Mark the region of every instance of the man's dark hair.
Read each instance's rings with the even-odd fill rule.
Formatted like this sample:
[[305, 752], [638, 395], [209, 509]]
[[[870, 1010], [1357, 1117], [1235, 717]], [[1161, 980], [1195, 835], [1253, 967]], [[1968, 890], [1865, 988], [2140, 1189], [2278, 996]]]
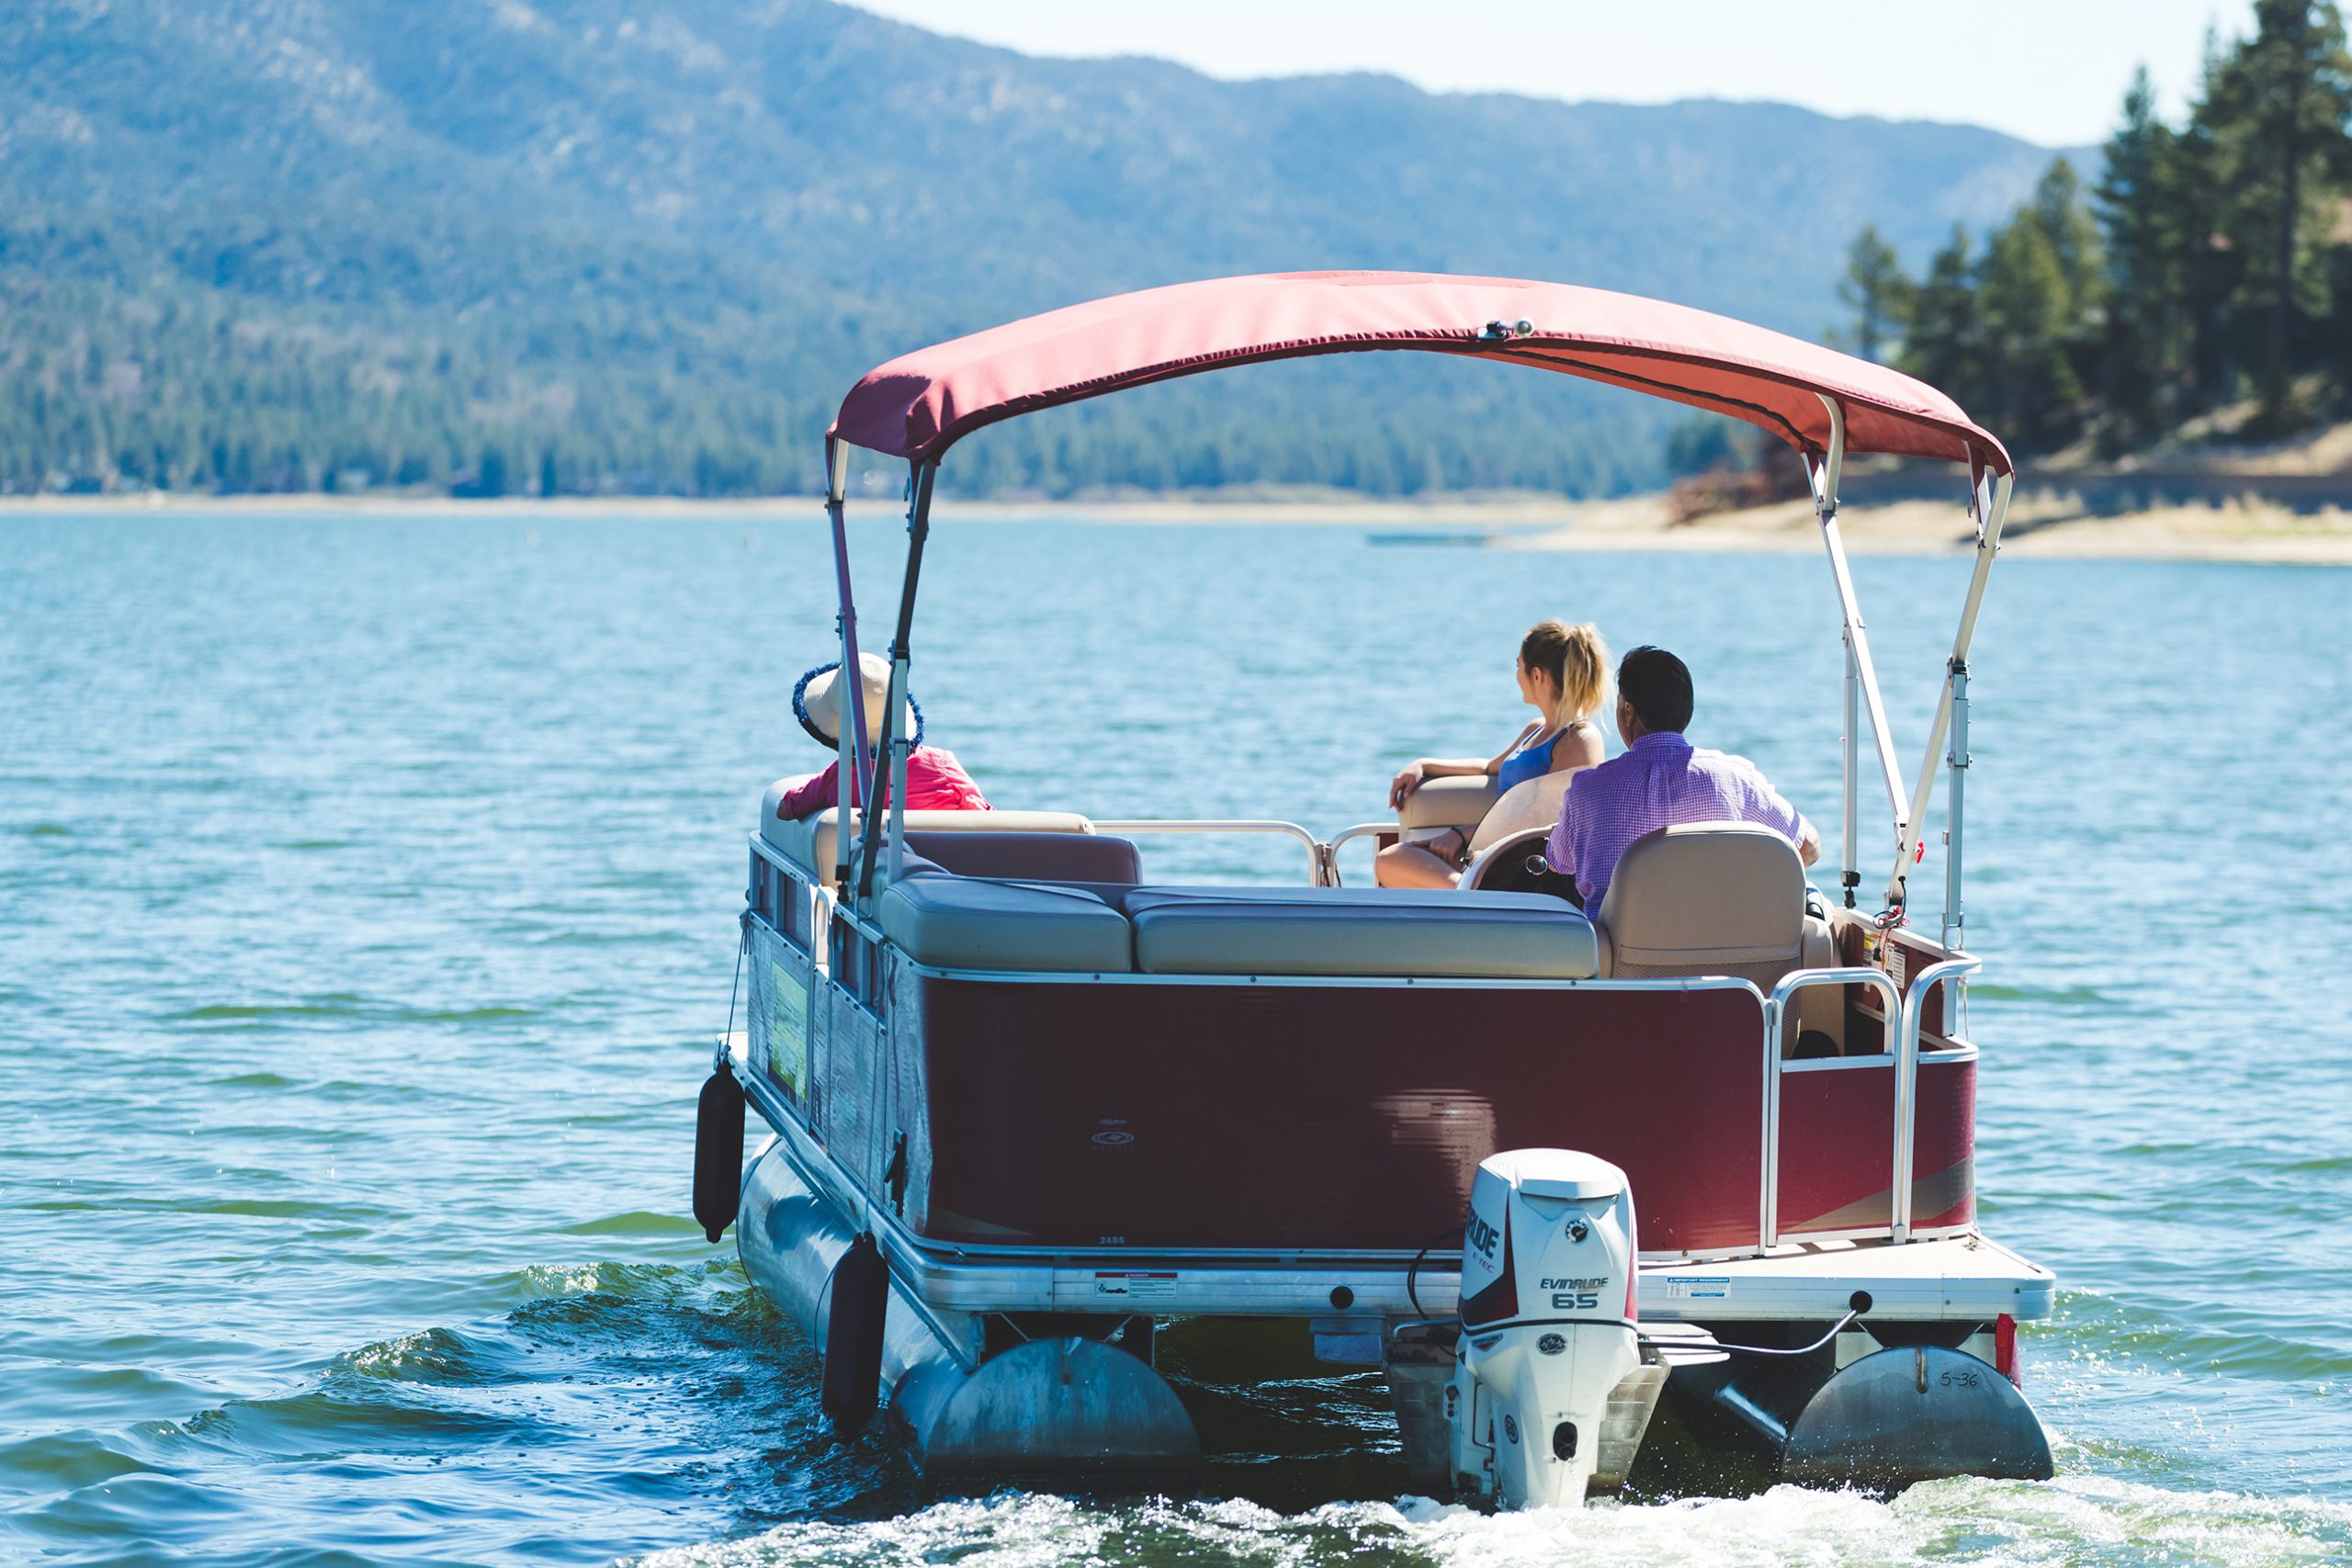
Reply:
[[1684, 731], [1695, 707], [1690, 671], [1677, 656], [1657, 647], [1645, 645], [1630, 649], [1622, 659], [1616, 681], [1621, 696], [1631, 705], [1645, 731]]

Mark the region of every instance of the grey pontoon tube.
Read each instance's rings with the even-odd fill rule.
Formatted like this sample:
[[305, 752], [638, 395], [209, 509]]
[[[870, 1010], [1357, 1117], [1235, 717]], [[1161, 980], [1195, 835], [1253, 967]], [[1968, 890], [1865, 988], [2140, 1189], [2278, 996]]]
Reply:
[[1852, 667], [1867, 706], [1891, 808], [1895, 814], [1894, 835], [1899, 843], [1908, 844], [1900, 768], [1890, 732], [1861, 616], [1838, 523], [1837, 490], [1846, 445], [1846, 424], [1841, 404], [1826, 394], [1816, 394], [1830, 415], [1831, 434], [1826, 452], [1817, 462], [1809, 456], [1804, 459], [1818, 520], [1832, 570]]
[[[846, 826], [849, 812], [863, 802], [860, 790], [865, 772], [865, 720], [854, 609], [848, 562], [845, 524], [845, 496], [849, 455], [846, 444], [827, 438], [827, 511], [834, 551], [839, 604], [838, 624], [842, 659], [837, 679], [846, 682], [849, 722], [842, 722], [842, 705], [836, 703], [836, 820]], [[834, 886], [846, 882], [853, 842], [846, 830], [837, 830]]]
[[[1924, 818], [1939, 764], [1946, 761], [1940, 754], [1952, 716], [1955, 675], [1966, 670], [1967, 660], [1989, 572], [1997, 551], [2014, 485], [2013, 473], [1995, 477], [1980, 463], [1972, 465], [1971, 507], [1978, 535], [1975, 563], [1934, 718], [1927, 742], [1905, 822], [1917, 825]], [[1886, 895], [1889, 908], [1902, 906], [1905, 898], [1908, 877], [1920, 845], [1915, 833], [1904, 833]]]
[[[870, 800], [881, 798], [883, 767], [890, 767], [887, 835], [890, 842], [892, 877], [902, 870], [905, 781], [910, 739], [897, 732], [906, 700], [911, 627], [937, 464], [935, 460], [911, 464], [908, 551], [891, 656], [891, 678], [881, 723], [880, 747], [875, 761], [875, 788], [867, 794]], [[872, 893], [880, 840], [876, 836], [875, 812], [869, 810], [862, 820], [856, 899], [859, 908], [866, 908]]]

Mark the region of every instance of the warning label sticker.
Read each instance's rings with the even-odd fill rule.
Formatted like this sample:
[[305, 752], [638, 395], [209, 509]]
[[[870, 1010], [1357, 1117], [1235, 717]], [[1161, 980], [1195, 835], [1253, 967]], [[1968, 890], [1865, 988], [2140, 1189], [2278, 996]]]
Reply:
[[1095, 1275], [1095, 1294], [1099, 1297], [1125, 1297], [1134, 1299], [1146, 1299], [1167, 1296], [1174, 1293], [1180, 1276], [1176, 1271], [1098, 1271]]
[[1729, 1277], [1713, 1277], [1668, 1276], [1664, 1283], [1668, 1299], [1723, 1299], [1728, 1295]]
[[769, 1067], [771, 1074], [796, 1096], [803, 1095], [808, 1055], [808, 993], [806, 983], [771, 964], [773, 1000], [769, 1033]]

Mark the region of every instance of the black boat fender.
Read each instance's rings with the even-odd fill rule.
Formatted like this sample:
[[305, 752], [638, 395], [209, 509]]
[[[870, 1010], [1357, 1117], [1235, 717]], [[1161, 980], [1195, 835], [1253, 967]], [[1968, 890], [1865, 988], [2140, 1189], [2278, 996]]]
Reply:
[[739, 1213], [742, 1175], [742, 1146], [745, 1124], [745, 1094], [728, 1066], [717, 1066], [701, 1090], [698, 1107], [693, 1181], [693, 1214], [710, 1242], [716, 1243]]
[[890, 1281], [888, 1266], [880, 1254], [870, 1231], [861, 1231], [837, 1262], [829, 1281], [831, 1300], [827, 1308], [821, 1400], [822, 1409], [841, 1437], [854, 1436], [873, 1416], [879, 1400], [881, 1361]]

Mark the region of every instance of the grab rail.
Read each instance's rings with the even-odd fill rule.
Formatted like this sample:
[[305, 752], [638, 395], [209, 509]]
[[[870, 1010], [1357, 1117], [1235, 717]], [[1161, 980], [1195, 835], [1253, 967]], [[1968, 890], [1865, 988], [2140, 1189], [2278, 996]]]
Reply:
[[1939, 984], [1981, 971], [1982, 959], [1970, 954], [1935, 963], [1910, 979], [1903, 1002], [1895, 1060], [1894, 1165], [1891, 1190], [1891, 1240], [1898, 1245], [1908, 1240], [1912, 1218], [1912, 1168], [1915, 1158], [1917, 1081], [1923, 1009], [1928, 994]]
[[[1759, 1251], [1769, 1251], [1779, 1244], [1778, 1223], [1783, 1025], [1788, 1006], [1798, 991], [1813, 986], [1861, 984], [1874, 987], [1883, 992], [1891, 1013], [1900, 1010], [1902, 1002], [1893, 980], [1883, 970], [1863, 966], [1792, 971], [1777, 984], [1765, 1003], [1762, 1176], [1759, 1193]], [[1903, 1119], [1898, 1097], [1898, 1122]]]
[[1383, 834], [1400, 834], [1401, 829], [1394, 819], [1388, 821], [1356, 824], [1343, 829], [1333, 837], [1327, 846], [1331, 864], [1331, 882], [1333, 886], [1340, 885], [1337, 857], [1339, 850], [1344, 845], [1360, 839], [1374, 838]]
[[1309, 830], [1295, 823], [1276, 819], [1096, 819], [1093, 825], [1097, 831], [1122, 834], [1277, 834], [1295, 837], [1308, 850], [1313, 886], [1332, 886], [1330, 872], [1330, 846], [1317, 839]]

